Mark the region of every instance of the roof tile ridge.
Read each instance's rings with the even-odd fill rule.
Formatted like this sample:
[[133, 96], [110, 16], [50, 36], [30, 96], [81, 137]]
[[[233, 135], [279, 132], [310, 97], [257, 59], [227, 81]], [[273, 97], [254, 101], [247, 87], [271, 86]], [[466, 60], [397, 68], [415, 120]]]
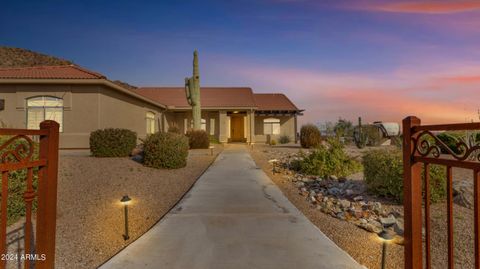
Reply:
[[71, 65], [67, 65], [80, 71], [95, 76], [100, 79], [106, 79], [106, 76], [100, 73], [86, 69], [86, 68], [79, 66], [75, 64], [69, 64]]

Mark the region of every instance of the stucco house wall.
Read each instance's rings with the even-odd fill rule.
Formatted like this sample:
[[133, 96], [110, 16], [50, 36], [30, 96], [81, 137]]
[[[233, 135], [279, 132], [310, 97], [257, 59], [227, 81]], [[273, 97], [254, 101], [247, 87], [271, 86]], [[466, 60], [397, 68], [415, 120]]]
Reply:
[[126, 128], [136, 132], [139, 138], [144, 138], [146, 134], [146, 114], [149, 110], [155, 114], [157, 131], [161, 128], [158, 120], [162, 115], [162, 109], [146, 103], [131, 96], [121, 93], [102, 85], [44, 85], [40, 84], [32, 85], [0, 85], [0, 99], [5, 99], [5, 109], [0, 112], [0, 119], [7, 127], [16, 128], [27, 128], [27, 99], [42, 96], [49, 96], [63, 99], [63, 130], [60, 134], [60, 148], [89, 148], [89, 136], [92, 131], [105, 128]]
[[295, 116], [261, 116], [255, 115], [255, 141], [258, 143], [263, 143], [267, 142], [267, 135], [264, 134], [264, 120], [268, 118], [274, 118], [280, 120], [280, 134], [276, 135], [271, 135], [271, 139], [278, 140], [280, 136], [285, 135], [289, 136], [291, 141], [295, 140], [296, 133], [295, 128]]
[[[169, 126], [177, 126], [180, 130], [181, 133], [186, 133], [189, 127], [185, 128], [185, 120], [187, 120], [187, 123], [191, 123], [192, 119], [192, 115], [191, 111], [165, 111], [164, 114], [164, 118], [166, 122], [165, 127], [161, 130], [168, 131]], [[219, 134], [220, 130], [219, 123], [219, 112], [217, 111], [203, 110], [201, 114], [202, 119], [204, 119], [206, 124], [206, 130], [209, 135], [212, 135], [218, 139]], [[212, 122], [214, 126], [213, 135], [211, 132], [211, 128]]]

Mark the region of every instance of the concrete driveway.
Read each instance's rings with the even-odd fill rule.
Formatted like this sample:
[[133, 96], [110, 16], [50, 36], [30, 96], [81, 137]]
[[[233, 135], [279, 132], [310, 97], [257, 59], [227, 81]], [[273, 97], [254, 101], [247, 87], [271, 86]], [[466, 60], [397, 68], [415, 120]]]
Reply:
[[192, 189], [180, 203], [147, 233], [131, 244], [101, 267], [102, 269], [117, 268], [165, 268], [186, 269], [269, 268], [273, 269], [290, 268], [314, 269], [351, 268], [363, 268], [329, 239], [292, 205], [261, 169], [257, 168], [244, 145], [228, 145], [213, 164], [197, 182]]

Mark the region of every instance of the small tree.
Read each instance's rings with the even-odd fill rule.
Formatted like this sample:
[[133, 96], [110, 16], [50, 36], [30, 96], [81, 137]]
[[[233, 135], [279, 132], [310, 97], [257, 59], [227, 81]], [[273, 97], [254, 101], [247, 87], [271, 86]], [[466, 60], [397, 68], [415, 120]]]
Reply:
[[351, 137], [353, 134], [353, 123], [345, 119], [340, 118], [334, 127], [334, 131], [337, 137]]

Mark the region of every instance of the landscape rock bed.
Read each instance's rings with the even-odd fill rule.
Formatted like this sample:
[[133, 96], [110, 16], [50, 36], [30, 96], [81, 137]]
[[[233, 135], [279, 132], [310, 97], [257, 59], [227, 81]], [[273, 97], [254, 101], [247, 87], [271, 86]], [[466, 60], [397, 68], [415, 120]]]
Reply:
[[324, 179], [318, 176], [304, 175], [290, 169], [292, 166], [292, 161], [297, 161], [301, 159], [300, 153], [290, 153], [288, 154], [274, 154], [279, 159], [272, 159], [268, 161], [272, 166], [272, 171], [283, 174], [285, 178], [292, 182], [299, 189], [299, 194], [303, 196], [317, 209], [324, 213], [336, 218], [352, 223], [366, 231], [378, 234], [384, 229], [393, 231], [397, 236], [395, 242], [400, 243], [404, 242], [402, 238], [404, 230], [403, 223], [403, 212], [395, 208], [385, 206], [374, 196], [368, 195], [366, 186], [363, 181], [344, 178], [338, 178], [332, 175], [329, 179]]
[[[294, 145], [280, 146], [256, 145], [250, 152], [255, 161], [298, 209], [327, 236], [336, 244], [361, 264], [369, 268], [380, 268], [381, 264], [382, 242], [375, 233], [366, 231], [353, 223], [322, 212], [315, 203], [309, 200], [309, 195], [302, 191], [299, 182], [318, 179], [318, 178], [301, 175], [289, 169], [289, 161], [297, 159], [299, 150], [305, 152], [309, 151]], [[473, 210], [456, 201], [453, 206], [454, 228], [455, 268], [475, 268], [474, 261], [474, 241], [473, 224], [474, 216]], [[431, 203], [431, 246], [432, 268], [444, 268], [447, 263], [447, 255], [445, 255], [447, 247], [447, 207], [445, 202]], [[458, 168], [453, 168], [454, 199], [460, 199], [463, 195], [469, 201], [469, 186], [473, 181], [473, 174], [471, 170]], [[389, 244], [387, 255], [387, 268], [403, 268], [404, 247], [398, 239], [396, 244]], [[383, 209], [393, 214], [398, 222], [401, 218], [400, 214], [397, 218], [394, 212], [403, 212], [403, 206], [397, 202], [363, 192], [364, 201], [380, 202]], [[348, 146], [344, 149], [350, 156], [359, 160], [363, 153], [373, 148], [358, 149], [354, 146]], [[347, 176], [347, 181], [363, 185], [363, 172]], [[327, 195], [336, 200], [345, 199], [351, 202], [354, 197], [349, 197], [344, 195]], [[297, 182], [293, 182], [296, 176]], [[324, 181], [329, 182], [330, 178]]]

